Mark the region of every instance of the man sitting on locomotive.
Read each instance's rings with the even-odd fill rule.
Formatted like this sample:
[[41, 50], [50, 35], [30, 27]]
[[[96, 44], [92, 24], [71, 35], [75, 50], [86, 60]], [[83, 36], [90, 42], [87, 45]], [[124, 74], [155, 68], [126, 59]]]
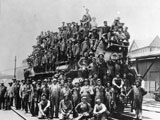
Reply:
[[124, 84], [123, 79], [120, 78], [120, 74], [118, 72], [116, 76], [116, 77], [113, 78], [112, 83], [114, 90], [114, 94], [113, 92], [114, 96], [113, 94], [114, 98], [113, 96], [113, 101], [116, 102], [116, 96], [117, 98], [120, 94], [121, 96], [121, 93], [123, 89], [122, 89]]

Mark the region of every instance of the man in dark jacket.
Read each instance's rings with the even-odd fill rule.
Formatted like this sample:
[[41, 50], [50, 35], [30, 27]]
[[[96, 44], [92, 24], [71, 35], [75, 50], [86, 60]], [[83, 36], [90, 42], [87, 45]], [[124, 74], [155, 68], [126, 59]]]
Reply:
[[2, 81], [0, 88], [0, 110], [2, 105], [3, 110], [5, 106], [5, 97], [6, 89], [6, 85], [5, 87], [3, 82]]
[[20, 88], [20, 84], [18, 80], [17, 80], [14, 87], [14, 94], [15, 102], [15, 106], [17, 110], [21, 108], [21, 104], [19, 103], [21, 103], [19, 93]]

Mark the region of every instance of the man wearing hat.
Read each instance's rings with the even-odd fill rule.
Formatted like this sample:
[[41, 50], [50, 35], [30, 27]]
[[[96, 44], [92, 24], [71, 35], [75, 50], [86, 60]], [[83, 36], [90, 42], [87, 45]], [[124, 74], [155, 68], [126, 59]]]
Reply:
[[72, 101], [69, 99], [69, 95], [67, 94], [68, 93], [64, 94], [64, 100], [63, 98], [60, 102], [59, 108], [60, 112], [60, 117], [59, 115], [60, 120], [69, 119], [71, 119], [71, 116], [70, 116], [73, 109]]
[[58, 118], [59, 104], [60, 98], [60, 94], [61, 88], [59, 84], [58, 85], [58, 80], [55, 78], [53, 78], [52, 81], [53, 82], [51, 87], [50, 90], [50, 94], [51, 108], [51, 118], [55, 117], [54, 116], [54, 114], [56, 118]]
[[73, 88], [72, 79], [71, 78], [67, 78], [68, 85], [71, 90]]
[[109, 115], [109, 112], [106, 107], [103, 103], [102, 101], [101, 103], [101, 99], [96, 99], [96, 103], [94, 107], [93, 113], [95, 117], [95, 120], [105, 120], [107, 116], [107, 112]]
[[68, 82], [65, 81], [64, 86], [61, 90], [60, 93], [60, 98], [61, 96], [60, 100], [62, 100], [63, 99], [65, 94], [68, 94], [69, 99], [71, 100], [71, 89], [69, 87]]
[[77, 119], [80, 120], [91, 118], [90, 117], [92, 111], [92, 108], [90, 104], [90, 103], [87, 102], [87, 97], [83, 96], [81, 99], [81, 102], [75, 107], [75, 111], [79, 114], [78, 115]]
[[[80, 74], [85, 75], [83, 74], [87, 72], [88, 71], [86, 71], [89, 64], [88, 61], [89, 63], [88, 58], [88, 53], [86, 52], [85, 51], [84, 56], [83, 58], [82, 56], [78, 62], [78, 67], [79, 65], [80, 70], [82, 70], [82, 73]], [[85, 77], [84, 75], [83, 78], [84, 77]], [[81, 77], [82, 77], [82, 76], [81, 76]]]
[[2, 105], [3, 110], [4, 108], [5, 110], [5, 99], [6, 89], [6, 85], [5, 87], [3, 82], [1, 82], [0, 89], [0, 110]]
[[99, 77], [102, 81], [102, 85], [104, 85], [103, 77], [105, 74], [107, 70], [106, 71], [107, 66], [106, 68], [107, 65], [104, 59], [104, 54], [102, 53], [101, 52], [98, 56], [98, 60], [97, 61], [99, 73]]
[[84, 86], [81, 87], [80, 92], [81, 97], [85, 97], [83, 96], [87, 97], [87, 100], [90, 104], [92, 100], [91, 97], [94, 93], [93, 88], [89, 85], [89, 81], [90, 80], [86, 79], [84, 81]]
[[49, 117], [49, 108], [51, 103], [50, 102], [46, 97], [46, 94], [42, 94], [42, 98], [40, 102], [38, 104], [39, 111], [38, 116], [39, 119], [44, 119]]
[[30, 82], [32, 81], [29, 79], [27, 79], [26, 84], [24, 88], [24, 108], [26, 113], [28, 113], [28, 108], [30, 108], [31, 98], [31, 87], [32, 87]]
[[116, 77], [113, 78], [112, 83], [113, 86], [116, 94], [120, 94], [121, 92], [121, 90], [124, 84], [124, 80], [123, 82], [122, 78], [120, 78], [120, 74], [118, 73], [117, 72]]
[[37, 116], [38, 114], [38, 104], [37, 97], [38, 99], [37, 89], [36, 82], [34, 81], [32, 81], [31, 94], [31, 100], [30, 111], [32, 115], [33, 116]]
[[15, 106], [17, 110], [21, 109], [21, 104], [18, 104], [22, 102], [21, 101], [19, 94], [20, 86], [20, 82], [21, 81], [17, 80], [14, 86], [14, 96], [15, 102]]
[[89, 75], [99, 74], [98, 73], [98, 65], [95, 57], [92, 57], [92, 60], [88, 67]]
[[95, 93], [94, 91], [95, 95], [95, 102], [97, 98], [98, 99], [100, 99], [103, 103], [104, 101], [104, 94], [105, 90], [104, 92], [105, 89], [103, 85], [102, 87], [101, 80], [99, 79], [97, 79], [97, 83], [94, 89]]
[[102, 32], [102, 33], [105, 37], [106, 38], [109, 40], [108, 37], [108, 33], [109, 33], [111, 28], [109, 27], [107, 21], [104, 21], [104, 26]]
[[44, 79], [44, 86], [42, 88], [42, 95], [43, 93], [46, 94], [46, 98], [49, 99], [50, 89], [48, 85], [48, 83], [47, 79]]
[[136, 79], [136, 75], [138, 75], [138, 73], [136, 69], [133, 65], [133, 62], [131, 61], [129, 61], [128, 70], [128, 74], [127, 74], [130, 81], [130, 85], [133, 85], [134, 84]]
[[114, 89], [111, 85], [111, 82], [109, 81], [107, 81], [105, 89], [105, 102], [104, 102], [106, 106], [109, 111], [112, 109], [111, 104], [112, 100], [114, 96], [113, 97], [114, 93]]
[[143, 96], [147, 94], [148, 93], [144, 90], [145, 89], [141, 87], [141, 81], [140, 80], [136, 80], [135, 84], [131, 90], [126, 94], [126, 98], [127, 97], [131, 94], [133, 94], [133, 106], [135, 110], [136, 115], [135, 118], [139, 120], [142, 120], [142, 110]]
[[138, 74], [137, 77], [139, 78], [137, 78], [140, 82], [142, 88], [145, 89], [145, 83], [144, 79], [143, 79], [141, 74]]
[[11, 108], [11, 106], [13, 102], [13, 91], [12, 82], [7, 83], [9, 84], [7, 88], [6, 95], [6, 110], [10, 110]]
[[[80, 101], [80, 92], [79, 81], [76, 81], [74, 84], [74, 86], [72, 90], [72, 95], [73, 107], [75, 108]], [[78, 116], [76, 112], [75, 113], [75, 109], [73, 109], [73, 117], [77, 117]]]
[[92, 19], [90, 23], [91, 27], [91, 30], [96, 29], [97, 29], [98, 25], [96, 21], [96, 18], [94, 17], [92, 17]]
[[25, 107], [24, 102], [24, 98], [25, 92], [24, 94], [25, 90], [26, 84], [25, 80], [22, 80], [22, 84], [20, 86], [19, 94], [21, 101], [21, 107], [23, 111], [25, 109], [24, 105]]
[[84, 17], [82, 18], [81, 22], [84, 27], [84, 24], [87, 24], [88, 28], [89, 27], [91, 19], [91, 17], [89, 13], [89, 9], [86, 9], [86, 14], [82, 16]]
[[124, 28], [125, 40], [128, 42], [130, 38], [130, 35], [128, 31], [128, 27], [126, 27]]

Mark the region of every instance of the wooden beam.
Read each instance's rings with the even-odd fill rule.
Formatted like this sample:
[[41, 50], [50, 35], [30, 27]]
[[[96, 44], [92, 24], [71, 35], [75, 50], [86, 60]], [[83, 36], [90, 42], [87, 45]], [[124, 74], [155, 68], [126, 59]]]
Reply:
[[139, 72], [138, 63], [138, 59], [136, 59], [136, 67], [138, 74]]
[[157, 58], [156, 56], [155, 60], [153, 60], [149, 67], [148, 67], [146, 71], [142, 77], [143, 78], [144, 78], [154, 63], [156, 62]]

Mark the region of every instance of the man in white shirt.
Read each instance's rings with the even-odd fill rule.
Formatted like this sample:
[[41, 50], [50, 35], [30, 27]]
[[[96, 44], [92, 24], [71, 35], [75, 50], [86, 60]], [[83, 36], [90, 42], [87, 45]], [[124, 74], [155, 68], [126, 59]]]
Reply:
[[105, 120], [106, 118], [107, 113], [109, 113], [106, 107], [101, 101], [102, 100], [98, 99], [97, 98], [96, 103], [94, 107], [93, 113], [95, 117], [96, 120]]

